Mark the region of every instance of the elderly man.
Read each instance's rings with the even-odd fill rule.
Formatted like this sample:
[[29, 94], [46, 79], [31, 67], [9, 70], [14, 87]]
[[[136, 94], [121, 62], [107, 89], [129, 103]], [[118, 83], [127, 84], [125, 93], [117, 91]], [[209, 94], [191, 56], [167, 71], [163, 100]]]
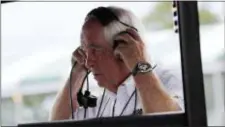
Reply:
[[[149, 60], [146, 51], [145, 43], [141, 33], [141, 25], [137, 18], [129, 11], [118, 7], [99, 7], [90, 11], [87, 15], [81, 31], [81, 46], [76, 49], [73, 53], [73, 61], [76, 61], [77, 63], [72, 74], [72, 82], [74, 117], [75, 120], [81, 120], [90, 118], [111, 117], [125, 115], [134, 115], [137, 110], [142, 111], [142, 114], [173, 111], [183, 111], [182, 92], [182, 83], [169, 73], [160, 69], [160, 66], [154, 66], [151, 60]], [[103, 95], [97, 99], [97, 106], [86, 110], [82, 107], [79, 106], [77, 99], [77, 93], [88, 70], [90, 70], [93, 74], [99, 86], [105, 89]], [[69, 80], [58, 94], [51, 113], [50, 116], [50, 120], [58, 120], [69, 119], [71, 115], [69, 92]]]

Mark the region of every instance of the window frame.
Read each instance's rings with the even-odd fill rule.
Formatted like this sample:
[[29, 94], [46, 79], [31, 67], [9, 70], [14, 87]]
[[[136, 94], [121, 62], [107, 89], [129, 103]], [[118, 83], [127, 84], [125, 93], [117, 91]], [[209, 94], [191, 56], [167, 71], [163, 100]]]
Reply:
[[[207, 126], [206, 111], [203, 79], [202, 66], [200, 48], [199, 22], [198, 15], [198, 10], [197, 1], [174, 1], [177, 3], [178, 15], [179, 34], [181, 54], [182, 73], [185, 107], [185, 113], [167, 114], [163, 115], [151, 116], [125, 116], [113, 118], [108, 118], [94, 119], [82, 121], [72, 121], [70, 120], [66, 121], [48, 122], [30, 123], [22, 124], [18, 124], [18, 127], [35, 126], [67, 126], [74, 126], [78, 127], [89, 126], [116, 126], [120, 127], [129, 126], [139, 126], [146, 127], [150, 125], [154, 126], [169, 125], [199, 126]], [[1, 4], [6, 3], [16, 2], [14, 1], [1, 1]]]

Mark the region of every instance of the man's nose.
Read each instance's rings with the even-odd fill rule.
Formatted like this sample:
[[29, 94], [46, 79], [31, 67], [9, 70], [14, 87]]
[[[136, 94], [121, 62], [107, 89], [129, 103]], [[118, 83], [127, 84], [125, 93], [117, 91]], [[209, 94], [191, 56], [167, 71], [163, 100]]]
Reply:
[[93, 67], [95, 63], [95, 58], [93, 54], [92, 53], [88, 53], [86, 58], [85, 65], [90, 71], [92, 67], [93, 69]]

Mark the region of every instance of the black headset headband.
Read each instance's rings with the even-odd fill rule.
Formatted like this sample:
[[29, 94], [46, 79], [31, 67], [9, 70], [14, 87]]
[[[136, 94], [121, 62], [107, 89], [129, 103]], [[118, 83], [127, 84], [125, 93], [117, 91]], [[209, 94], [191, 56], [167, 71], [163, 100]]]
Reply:
[[109, 9], [105, 7], [100, 7], [96, 8], [91, 11], [87, 14], [87, 19], [88, 17], [93, 15], [94, 16], [100, 21], [103, 26], [106, 26], [110, 23], [115, 20], [119, 21], [118, 17]]

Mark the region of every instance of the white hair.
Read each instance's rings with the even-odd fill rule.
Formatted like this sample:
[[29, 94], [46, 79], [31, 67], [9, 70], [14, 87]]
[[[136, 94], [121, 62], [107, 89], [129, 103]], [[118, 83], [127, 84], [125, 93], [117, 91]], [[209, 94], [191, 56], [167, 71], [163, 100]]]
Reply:
[[[113, 6], [109, 6], [108, 9], [109, 9], [117, 16], [120, 21], [124, 23], [137, 29], [138, 31], [139, 36], [143, 39], [144, 39], [142, 35], [144, 30], [141, 22], [131, 11], [121, 8]], [[115, 20], [111, 22], [111, 23], [104, 27], [104, 34], [107, 41], [112, 45], [113, 37], [117, 34], [123, 31], [127, 31], [126, 30], [131, 27], [129, 27], [123, 24], [116, 20]]]

